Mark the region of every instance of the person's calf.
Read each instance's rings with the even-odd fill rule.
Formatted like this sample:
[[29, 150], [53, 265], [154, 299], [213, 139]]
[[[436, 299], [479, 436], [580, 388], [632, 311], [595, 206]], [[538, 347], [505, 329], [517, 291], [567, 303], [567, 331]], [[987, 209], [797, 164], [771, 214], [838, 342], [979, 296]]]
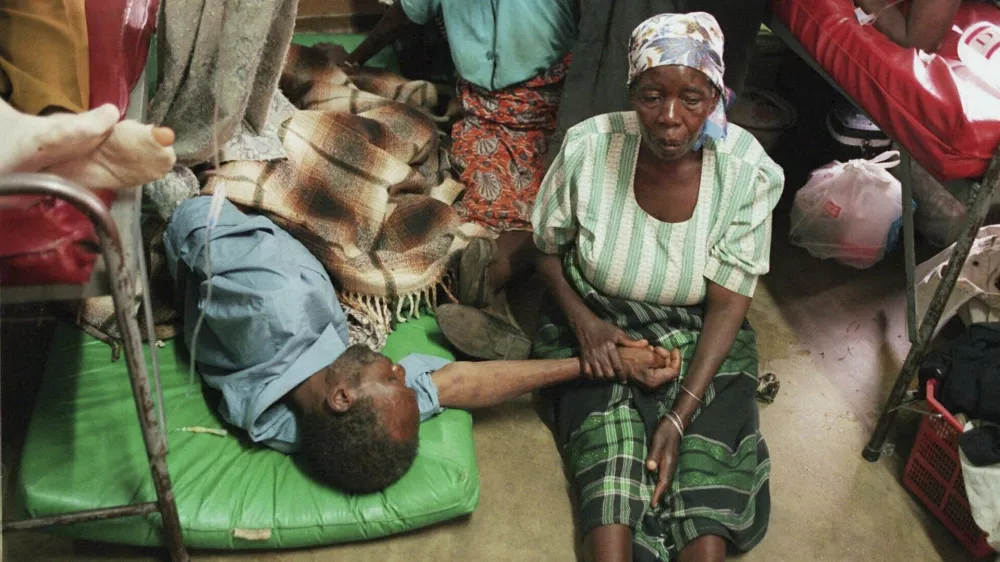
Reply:
[[632, 562], [632, 530], [626, 525], [603, 525], [593, 528], [584, 538], [584, 562]]
[[533, 272], [529, 275], [522, 275], [510, 281], [506, 288], [506, 303], [510, 314], [529, 340], [533, 340], [540, 326], [540, 312], [544, 299], [547, 294], [543, 281], [538, 274]]
[[471, 241], [461, 255], [458, 266], [457, 296], [460, 303], [477, 308], [484, 308], [492, 301], [494, 294], [494, 287], [492, 280], [493, 260], [497, 250], [497, 244], [494, 240], [486, 238], [476, 238]]
[[698, 537], [686, 545], [679, 553], [678, 562], [724, 562], [726, 555], [726, 544], [724, 539], [720, 537], [712, 535]]
[[530, 231], [508, 231], [500, 234], [496, 240], [481, 238], [473, 239], [460, 257], [458, 268], [458, 298], [460, 303], [478, 308], [485, 308], [492, 302], [497, 293], [509, 283], [525, 274], [533, 262], [535, 248]]
[[534, 260], [535, 248], [531, 231], [518, 230], [502, 232], [496, 240], [496, 250], [487, 270], [491, 286], [497, 291], [504, 287], [512, 280], [521, 276], [532, 265]]

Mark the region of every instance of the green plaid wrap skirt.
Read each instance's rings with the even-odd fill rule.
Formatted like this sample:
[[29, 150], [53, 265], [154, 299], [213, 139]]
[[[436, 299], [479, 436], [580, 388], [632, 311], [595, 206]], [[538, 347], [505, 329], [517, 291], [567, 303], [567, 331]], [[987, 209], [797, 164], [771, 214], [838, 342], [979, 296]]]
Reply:
[[[698, 336], [704, 322], [701, 307], [662, 307], [603, 295], [588, 284], [569, 257], [563, 267], [569, 281], [592, 311], [633, 337], [682, 352], [684, 363], [680, 378], [651, 393], [630, 385], [579, 380], [546, 391], [554, 406], [557, 436], [578, 493], [583, 534], [600, 525], [621, 524], [633, 528], [635, 561], [671, 560], [687, 544], [699, 536], [714, 535], [724, 538], [734, 550], [747, 551], [761, 541], [768, 527], [770, 458], [760, 427], [755, 397], [758, 371], [756, 336], [747, 323], [740, 329], [732, 348], [704, 396], [705, 402], [686, 429], [675, 473], [663, 501], [655, 511], [649, 505], [657, 476], [644, 468], [648, 442], [660, 418], [669, 411], [693, 357]], [[562, 312], [550, 301], [542, 312], [542, 326], [534, 345], [533, 355], [542, 359], [578, 356], [579, 345]]]

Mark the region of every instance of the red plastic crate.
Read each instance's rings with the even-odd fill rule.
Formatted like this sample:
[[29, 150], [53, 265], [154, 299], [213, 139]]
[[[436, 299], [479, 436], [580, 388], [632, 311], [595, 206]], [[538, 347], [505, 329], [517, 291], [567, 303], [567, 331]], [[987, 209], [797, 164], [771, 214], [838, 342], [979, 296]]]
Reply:
[[903, 480], [904, 487], [916, 496], [957, 539], [977, 558], [985, 557], [995, 552], [986, 542], [987, 534], [978, 527], [972, 517], [962, 475], [957, 439], [963, 428], [961, 424], [934, 399], [935, 381], [931, 380], [927, 386], [927, 400], [932, 410], [941, 416], [926, 416], [922, 419], [916, 439], [905, 469]]

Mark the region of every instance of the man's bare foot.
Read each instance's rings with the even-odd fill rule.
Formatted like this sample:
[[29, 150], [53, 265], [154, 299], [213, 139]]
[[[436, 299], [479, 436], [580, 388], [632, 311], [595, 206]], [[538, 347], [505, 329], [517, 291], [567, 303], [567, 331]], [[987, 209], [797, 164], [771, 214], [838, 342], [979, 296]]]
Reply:
[[649, 346], [645, 349], [637, 348], [618, 347], [618, 351], [621, 359], [631, 366], [633, 375], [630, 380], [650, 390], [654, 390], [673, 380], [679, 375], [682, 361], [681, 355], [678, 349], [668, 350]]
[[57, 164], [90, 154], [108, 137], [119, 118], [119, 112], [115, 106], [108, 104], [81, 114], [59, 113], [43, 116], [23, 115], [0, 98], [0, 172], [36, 172]]
[[177, 159], [172, 146], [176, 136], [171, 129], [130, 121], [123, 121], [114, 126], [110, 135], [92, 152], [69, 161], [63, 162], [45, 169], [46, 172], [55, 174], [90, 188], [118, 188], [135, 187], [163, 177], [171, 170]]

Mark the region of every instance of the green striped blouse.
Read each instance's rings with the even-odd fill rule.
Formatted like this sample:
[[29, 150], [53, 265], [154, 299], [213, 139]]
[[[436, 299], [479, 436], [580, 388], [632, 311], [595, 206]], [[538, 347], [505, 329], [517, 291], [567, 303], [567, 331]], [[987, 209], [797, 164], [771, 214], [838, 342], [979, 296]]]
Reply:
[[772, 161], [751, 133], [730, 123], [726, 140], [717, 143], [710, 141], [705, 143], [698, 200], [692, 218], [680, 223], [664, 223], [643, 212], [635, 199], [633, 185], [641, 138], [638, 120], [633, 111], [596, 116], [569, 129], [557, 159], [547, 173], [537, 197], [532, 216], [535, 243], [542, 252], [557, 254], [572, 251], [584, 277], [603, 294], [663, 305], [691, 305], [703, 302], [707, 290], [706, 279], [741, 294], [752, 298], [758, 277], [769, 270], [771, 214], [781, 194], [784, 178], [782, 169]]

